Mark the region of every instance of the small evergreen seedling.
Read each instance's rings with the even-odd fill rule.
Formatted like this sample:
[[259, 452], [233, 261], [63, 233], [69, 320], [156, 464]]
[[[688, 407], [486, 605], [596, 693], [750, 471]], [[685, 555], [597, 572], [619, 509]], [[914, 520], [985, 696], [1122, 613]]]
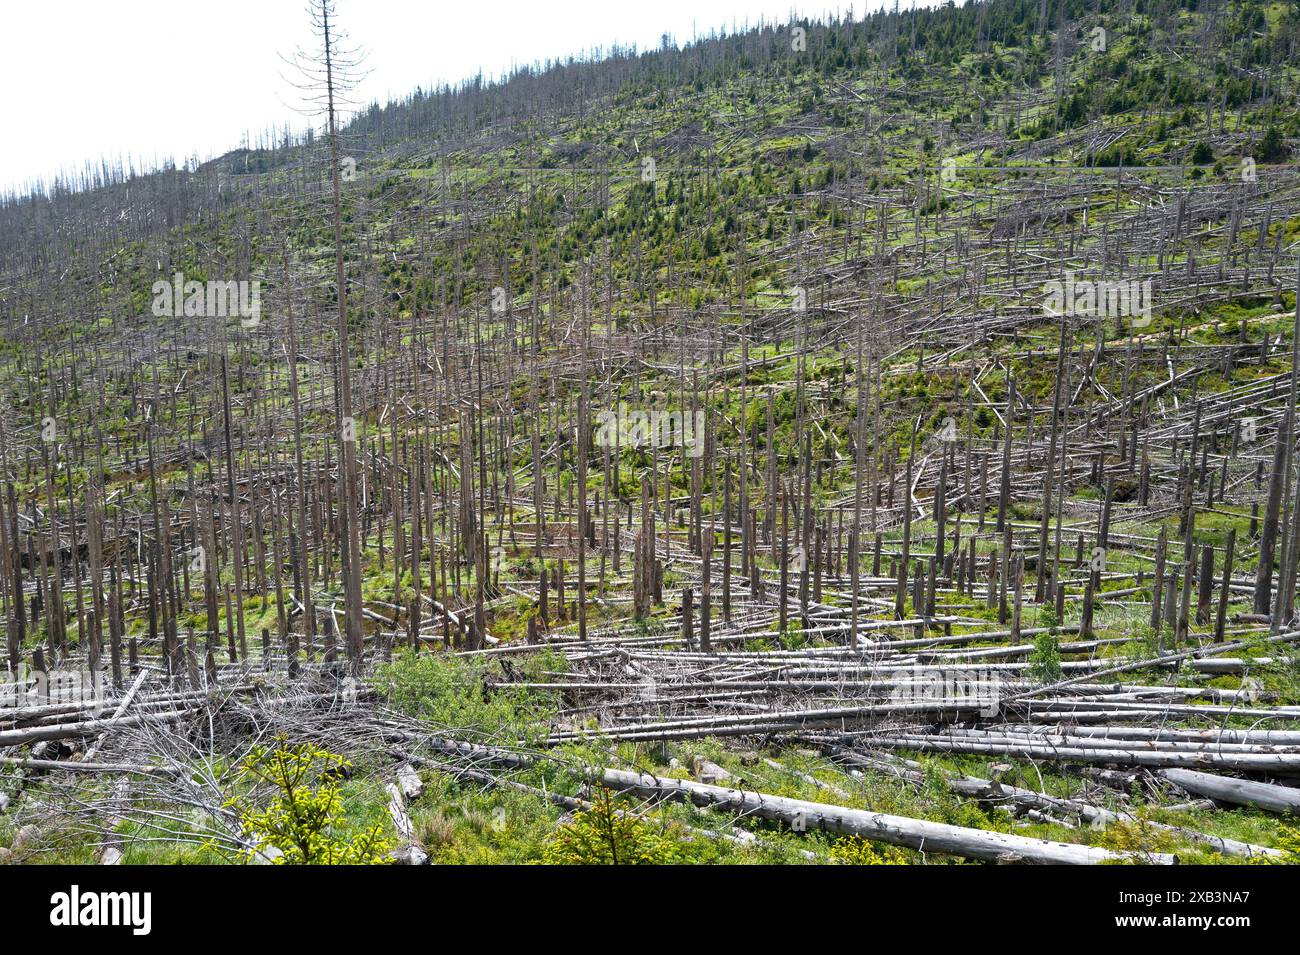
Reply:
[[280, 851], [273, 862], [283, 865], [370, 865], [387, 863], [393, 843], [382, 836], [378, 825], [350, 837], [342, 833], [344, 816], [339, 782], [349, 765], [343, 757], [310, 743], [292, 744], [279, 736], [272, 747], [255, 747], [242, 762], [241, 777], [272, 789], [270, 804], [260, 809], [251, 796], [233, 798], [225, 804], [237, 814], [241, 827], [254, 841], [254, 846], [243, 853], [250, 858], [264, 854], [269, 847]]
[[1039, 634], [1035, 640], [1034, 647], [1029, 656], [1030, 672], [1033, 678], [1043, 683], [1055, 683], [1063, 677], [1058, 634], [1059, 622], [1056, 617], [1055, 608], [1049, 604], [1042, 608], [1039, 618], [1042, 624], [1048, 628], [1047, 632]]

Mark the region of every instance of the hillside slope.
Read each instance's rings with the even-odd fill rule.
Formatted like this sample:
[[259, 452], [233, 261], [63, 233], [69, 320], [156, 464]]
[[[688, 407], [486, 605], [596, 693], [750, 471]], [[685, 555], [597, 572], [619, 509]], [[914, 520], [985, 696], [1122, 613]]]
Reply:
[[[361, 112], [338, 136], [338, 178], [327, 138], [233, 153], [199, 167], [126, 177], [107, 166], [81, 182], [0, 204], [0, 590], [10, 682], [0, 689], [0, 747], [17, 761], [75, 755], [180, 770], [213, 752], [203, 786], [163, 772], [122, 791], [98, 776], [0, 774], [14, 807], [0, 814], [0, 846], [87, 860], [110, 844], [129, 861], [202, 859], [256, 850], [222, 807], [266, 795], [237, 769], [257, 737], [323, 745], [364, 767], [345, 786], [348, 832], [371, 827], [440, 861], [602, 861], [584, 829], [618, 818], [609, 791], [665, 796], [629, 769], [695, 782], [702, 815], [676, 803], [628, 823], [626, 850], [652, 861], [921, 862], [930, 850], [976, 861], [1295, 860], [1296, 837], [1263, 803], [1292, 798], [1300, 766], [1300, 669], [1292, 649], [1300, 526], [1294, 368], [1300, 203], [1295, 4], [998, 0], [849, 21], [796, 23], [425, 94]], [[32, 699], [23, 681], [51, 669], [104, 674], [115, 724], [99, 738], [66, 718], [91, 704]], [[382, 784], [399, 775], [415, 819], [404, 827]], [[706, 788], [730, 780], [772, 798], [756, 807]], [[1238, 806], [1222, 794], [1241, 776], [1271, 788]], [[149, 815], [170, 799], [207, 811], [178, 823]], [[779, 797], [839, 806], [842, 825]], [[259, 282], [254, 299], [211, 284]]]

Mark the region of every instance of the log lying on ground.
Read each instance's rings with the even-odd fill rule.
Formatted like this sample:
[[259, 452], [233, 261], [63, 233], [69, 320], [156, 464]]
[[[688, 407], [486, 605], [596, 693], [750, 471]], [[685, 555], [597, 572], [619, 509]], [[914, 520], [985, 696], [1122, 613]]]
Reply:
[[392, 858], [401, 865], [422, 865], [427, 863], [428, 857], [421, 847], [416, 844], [413, 825], [406, 807], [406, 796], [404, 790], [395, 783], [388, 783], [386, 789], [389, 799], [387, 808], [398, 836], [398, 846], [392, 851]]
[[103, 742], [105, 736], [111, 726], [123, 717], [138, 693], [148, 676], [148, 671], [142, 671], [133, 682], [126, 694], [122, 697], [113, 713], [106, 722], [104, 729], [100, 731], [85, 751], [84, 758], [88, 762], [93, 760]]
[[166, 775], [171, 771], [164, 767], [141, 764], [89, 762], [81, 759], [55, 760], [0, 756], [0, 765], [39, 771], [59, 771], [108, 774], [119, 773], [141, 775]]
[[886, 716], [947, 716], [954, 719], [964, 715], [974, 715], [996, 703], [994, 698], [969, 697], [952, 700], [873, 704], [855, 706], [789, 710], [708, 717], [691, 717], [685, 719], [602, 727], [597, 731], [584, 730], [554, 733], [547, 739], [550, 745], [582, 740], [594, 736], [623, 740], [660, 740], [700, 738], [707, 736], [732, 736], [810, 728], [822, 724]]
[[[589, 810], [593, 807], [589, 801], [534, 787], [478, 769], [419, 757], [399, 750], [393, 753], [394, 757], [465, 778], [473, 779], [490, 787], [509, 788], [539, 797], [568, 810]], [[738, 845], [764, 847], [770, 845], [753, 833], [738, 827], [731, 833], [727, 833], [687, 826], [688, 831], [710, 839], [716, 839]], [[810, 861], [817, 861], [820, 857], [812, 851], [800, 849], [797, 854]], [[641, 818], [640, 814], [617, 809], [615, 815], [627, 818]]]
[[1235, 657], [1198, 660], [1192, 662], [1192, 668], [1198, 672], [1212, 674], [1233, 674], [1242, 672], [1247, 668], [1256, 669], [1271, 665], [1276, 661], [1274, 657], [1240, 658]]
[[[1068, 733], [1073, 736], [1084, 736], [1102, 740], [1143, 740], [1185, 742], [1255, 744], [1261, 746], [1300, 746], [1300, 731], [1288, 730], [1208, 728], [1181, 728], [1161, 726], [1134, 726], [1112, 725], [1089, 726], [1071, 725]], [[1029, 724], [1004, 724], [999, 728], [1006, 733], [1021, 733], [1042, 732], [1042, 727]]]
[[1179, 768], [1194, 766], [1252, 772], [1268, 772], [1300, 775], [1300, 753], [1229, 752], [1206, 748], [1187, 750], [1164, 749], [1158, 750], [1086, 745], [1056, 745], [1049, 741], [1026, 738], [1022, 740], [990, 740], [934, 735], [898, 735], [889, 737], [871, 736], [868, 743], [874, 748], [900, 749], [918, 752], [950, 753], [1035, 759], [1058, 762], [1075, 762], [1156, 768]]
[[[1130, 814], [1117, 812], [1079, 800], [1052, 796], [997, 781], [971, 776], [952, 776], [944, 772], [941, 777], [950, 790], [961, 796], [995, 804], [1011, 802], [1026, 812], [1052, 813], [1059, 812], [1077, 816], [1089, 825], [1104, 826], [1117, 822], [1132, 822], [1137, 818]], [[1203, 844], [1222, 854], [1245, 858], [1258, 857], [1280, 857], [1284, 854], [1279, 850], [1214, 835], [1186, 827], [1150, 822], [1152, 826]], [[887, 754], [874, 757], [829, 748], [834, 758], [855, 766], [870, 768], [906, 779], [918, 786], [928, 781], [922, 764]]]
[[1137, 859], [1152, 864], [1176, 864], [1176, 857], [1168, 854], [1145, 854], [1137, 856], [1096, 847], [1049, 841], [790, 798], [620, 770], [594, 769], [590, 778], [610, 788], [648, 796], [684, 798], [697, 805], [715, 807], [783, 823], [797, 829], [803, 827], [860, 836], [912, 849], [957, 855], [978, 860], [1078, 865]]
[[150, 713], [138, 716], [128, 716], [106, 720], [91, 720], [37, 727], [23, 730], [0, 731], [0, 747], [18, 746], [46, 740], [54, 740], [95, 735], [103, 731], [116, 727], [134, 726], [144, 722], [172, 722], [180, 720], [194, 712], [194, 707], [181, 710]]
[[[1169, 854], [1134, 854], [963, 827], [802, 800], [620, 770], [595, 768], [586, 771], [587, 778], [613, 789], [662, 798], [684, 798], [699, 806], [724, 808], [743, 816], [752, 815], [789, 825], [855, 835], [923, 851], [931, 851], [987, 861], [1010, 861], [1040, 864], [1094, 864], [1110, 861], [1140, 861], [1155, 864], [1177, 864], [1176, 856]], [[420, 742], [442, 752], [483, 765], [523, 768], [535, 764], [535, 756], [456, 740], [424, 737]]]
[[1278, 785], [1221, 776], [1189, 770], [1176, 768], [1163, 770], [1161, 775], [1189, 793], [1205, 796], [1218, 801], [1258, 808], [1274, 813], [1300, 815], [1300, 790]]
[[400, 788], [405, 799], [412, 801], [420, 798], [424, 791], [424, 784], [414, 769], [408, 763], [398, 766], [397, 775], [397, 783]]
[[[1044, 685], [1035, 689], [1017, 693], [1004, 702], [1008, 703], [1024, 698], [1036, 697], [1049, 693], [1058, 693], [1068, 687], [1090, 680], [1096, 681], [1105, 676], [1142, 669], [1180, 664], [1185, 660], [1197, 660], [1209, 656], [1216, 656], [1248, 648], [1252, 644], [1248, 639], [1228, 643], [1210, 644], [1179, 652], [1131, 661], [1101, 670]], [[1266, 644], [1300, 642], [1300, 630], [1288, 631], [1263, 638], [1262, 642]]]

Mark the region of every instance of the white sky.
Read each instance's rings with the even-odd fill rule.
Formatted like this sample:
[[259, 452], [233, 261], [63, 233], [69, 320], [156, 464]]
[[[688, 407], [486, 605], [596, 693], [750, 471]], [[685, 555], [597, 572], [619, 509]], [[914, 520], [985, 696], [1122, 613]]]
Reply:
[[[154, 166], [168, 156], [179, 163], [196, 154], [202, 160], [224, 153], [272, 126], [301, 128], [306, 121], [292, 110], [300, 103], [280, 56], [311, 44], [302, 0], [9, 0], [0, 18], [0, 125], [6, 143], [0, 150], [0, 192], [103, 156], [135, 158], [137, 168]], [[693, 36], [767, 20], [785, 23], [792, 8], [810, 16], [853, 10], [856, 17], [883, 4], [876, 0], [540, 0], [337, 0], [338, 16], [354, 42], [368, 51], [368, 74], [356, 97], [363, 103], [483, 73], [494, 77], [516, 65], [581, 53], [616, 44], [656, 47], [663, 32], [684, 44]]]

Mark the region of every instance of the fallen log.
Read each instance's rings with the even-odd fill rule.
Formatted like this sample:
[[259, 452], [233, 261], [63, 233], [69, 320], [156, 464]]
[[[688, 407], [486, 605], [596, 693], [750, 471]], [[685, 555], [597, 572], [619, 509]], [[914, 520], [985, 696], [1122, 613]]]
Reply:
[[416, 844], [413, 825], [406, 807], [406, 798], [402, 788], [394, 783], [388, 783], [386, 789], [389, 799], [387, 808], [398, 837], [398, 846], [392, 851], [392, 858], [401, 865], [422, 865], [427, 863], [428, 857], [421, 847]]
[[711, 717], [694, 717], [685, 719], [604, 727], [599, 729], [554, 733], [548, 739], [548, 744], [555, 745], [596, 736], [612, 739], [633, 740], [687, 739], [708, 736], [734, 736], [793, 729], [802, 729], [829, 722], [856, 721], [871, 717], [904, 715], [947, 715], [955, 718], [964, 714], [976, 714], [990, 706], [989, 699], [969, 697], [944, 700], [791, 710]]
[[1139, 766], [1154, 768], [1180, 768], [1198, 766], [1256, 772], [1270, 772], [1300, 775], [1300, 754], [1283, 754], [1248, 752], [1226, 752], [1209, 748], [1195, 751], [1143, 750], [1095, 746], [1059, 746], [1027, 740], [998, 742], [962, 738], [900, 735], [892, 737], [870, 737], [871, 747], [928, 752], [959, 753], [977, 755], [1009, 756], [1023, 759]]
[[620, 770], [592, 769], [590, 778], [611, 788], [651, 797], [682, 798], [701, 806], [722, 808], [740, 815], [751, 815], [785, 824], [796, 830], [808, 828], [860, 836], [925, 852], [938, 852], [987, 861], [1077, 865], [1119, 861], [1139, 861], [1157, 864], [1177, 864], [1176, 856], [1159, 853], [1136, 855], [1089, 846], [1056, 842], [790, 798]]
[[148, 671], [142, 671], [133, 682], [126, 694], [123, 696], [114, 712], [107, 721], [105, 725], [85, 752], [84, 757], [85, 761], [92, 761], [99, 749], [109, 728], [124, 716], [147, 677]]
[[140, 764], [90, 762], [81, 760], [53, 760], [4, 756], [0, 756], [0, 764], [22, 769], [28, 769], [44, 771], [62, 771], [92, 773], [119, 773], [141, 775], [164, 775], [171, 772], [163, 767]]
[[[1137, 817], [1078, 800], [1051, 796], [998, 781], [971, 776], [953, 776], [942, 772], [941, 777], [950, 790], [959, 795], [979, 801], [997, 804], [1010, 801], [1027, 813], [1063, 812], [1077, 816], [1089, 825], [1102, 827], [1117, 822], [1134, 822]], [[1284, 854], [1279, 850], [1214, 835], [1186, 827], [1170, 825], [1152, 821], [1149, 825], [1206, 845], [1219, 853], [1239, 857], [1280, 857]], [[830, 749], [835, 757], [852, 765], [870, 768], [906, 779], [918, 786], [928, 781], [922, 764], [886, 754], [876, 758]]]
[[[591, 810], [592, 804], [586, 800], [527, 785], [511, 779], [473, 768], [423, 758], [399, 750], [392, 753], [397, 758], [484, 783], [488, 786], [508, 788], [534, 795], [568, 810]], [[687, 826], [688, 832], [742, 846], [770, 847], [768, 843], [749, 831], [737, 827], [733, 834]], [[810, 850], [800, 849], [797, 854], [810, 861], [818, 861], [819, 856]], [[616, 815], [627, 818], [642, 818], [639, 814], [616, 809]]]
[[194, 712], [194, 707], [181, 710], [152, 713], [107, 720], [91, 720], [11, 731], [0, 731], [0, 747], [18, 746], [41, 741], [90, 736], [110, 728], [137, 725], [143, 722], [170, 722], [179, 720]]
[[1300, 790], [1278, 785], [1175, 768], [1162, 770], [1161, 776], [1189, 793], [1208, 797], [1217, 801], [1253, 807], [1280, 814], [1300, 814]]

